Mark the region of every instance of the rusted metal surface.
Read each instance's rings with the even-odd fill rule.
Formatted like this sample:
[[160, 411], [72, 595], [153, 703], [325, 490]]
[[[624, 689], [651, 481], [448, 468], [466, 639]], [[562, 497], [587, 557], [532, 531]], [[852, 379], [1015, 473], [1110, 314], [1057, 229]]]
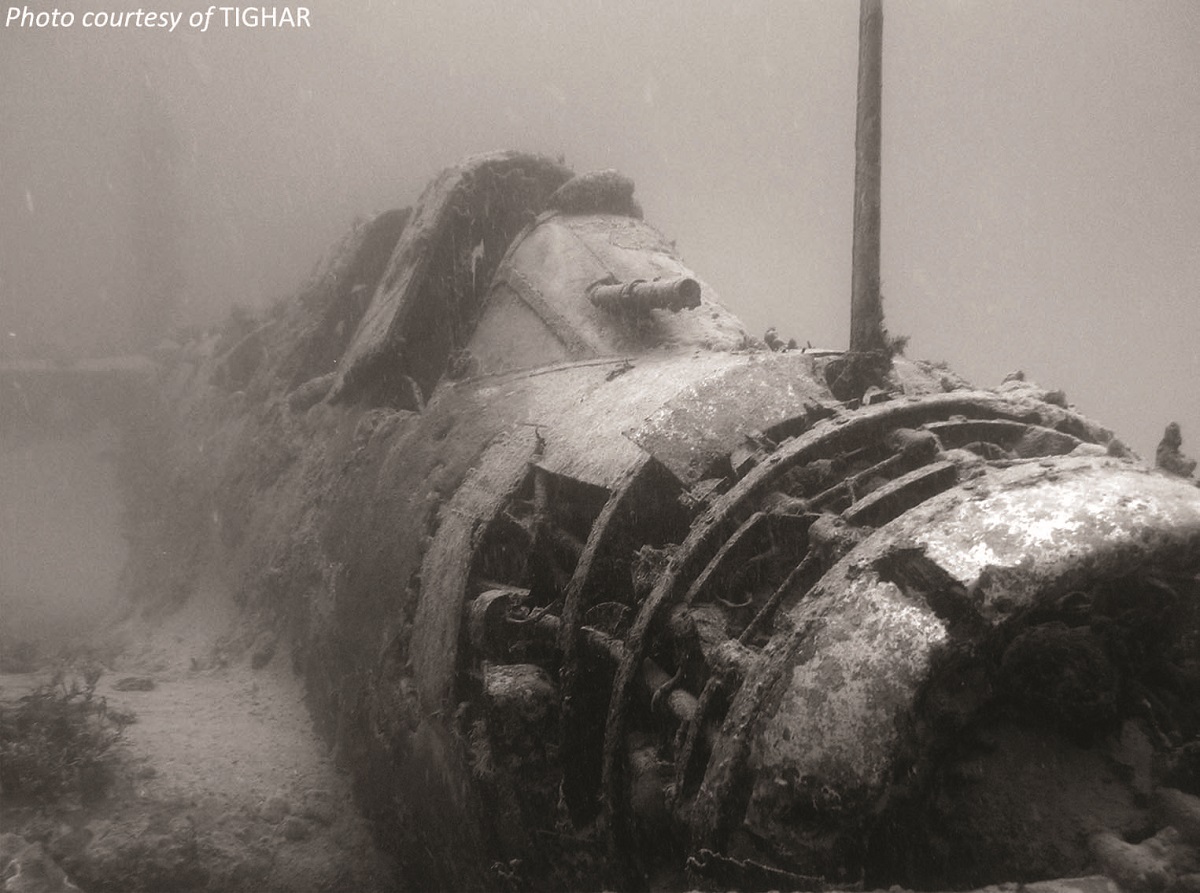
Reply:
[[[655, 228], [639, 219], [620, 214], [575, 214], [545, 213], [516, 237], [500, 265], [500, 272], [482, 303], [479, 322], [465, 348], [479, 362], [480, 373], [498, 373], [527, 367], [531, 355], [545, 362], [608, 356], [632, 356], [664, 351], [728, 351], [746, 343], [749, 337], [741, 323], [719, 304], [714, 293], [680, 260], [672, 245]], [[612, 314], [590, 300], [596, 288], [605, 289], [612, 283], [652, 282], [694, 281], [696, 288], [688, 287], [688, 308], [652, 309], [636, 313]]]
[[[733, 372], [751, 362], [746, 356], [712, 354], [697, 356], [646, 357], [628, 361], [622, 358], [563, 366], [550, 373], [521, 373], [480, 379], [457, 391], [472, 403], [501, 410], [508, 416], [544, 431], [547, 443], [542, 464], [553, 472], [608, 487], [616, 477], [650, 453], [669, 466], [671, 455], [644, 449], [623, 434], [661, 410], [673, 397], [689, 393], [697, 378]], [[716, 459], [722, 454], [719, 437], [710, 435], [693, 443], [690, 452]], [[736, 436], [733, 421], [725, 419], [725, 444]], [[685, 432], [674, 435], [683, 441]]]
[[766, 353], [752, 354], [709, 375], [695, 374], [687, 387], [669, 399], [639, 425], [630, 429], [628, 437], [660, 461], [689, 486], [713, 474], [714, 463], [730, 454], [752, 430], [765, 431], [792, 422], [791, 434], [832, 413], [837, 402], [817, 376], [815, 360], [796, 352], [779, 354]]
[[469, 557], [477, 546], [482, 529], [513, 496], [537, 450], [537, 438], [533, 430], [519, 429], [489, 448], [446, 505], [441, 509], [438, 530], [425, 555], [422, 567], [426, 590], [432, 597], [421, 599], [415, 617], [411, 657], [419, 690], [428, 704], [441, 704], [446, 697], [456, 663], [457, 649], [470, 568]]
[[[916, 541], [925, 547], [926, 553], [966, 586], [977, 582], [987, 568], [994, 574], [1004, 569], [1003, 601], [997, 604], [998, 596], [980, 595], [979, 606], [984, 613], [1017, 611], [1029, 597], [1052, 588], [1058, 575], [1085, 572], [1118, 576], [1160, 554], [1194, 558], [1200, 555], [1200, 493], [1176, 486], [1169, 478], [1115, 460], [1083, 458], [1017, 465], [975, 481], [952, 506], [926, 506], [910, 520]], [[935, 526], [929, 513], [939, 509], [947, 513]]]
[[[445, 170], [425, 191], [392, 254], [392, 258], [344, 356], [334, 393], [344, 400], [379, 382], [371, 380], [404, 373], [413, 377], [423, 389], [430, 387], [445, 370], [438, 358], [464, 342], [446, 317], [471, 319], [477, 311], [482, 290], [511, 239], [519, 229], [529, 208], [542, 202], [569, 177], [569, 171], [549, 159], [517, 152], [500, 152], [466, 159], [462, 164]], [[432, 264], [439, 262], [470, 264], [467, 273], [446, 292], [440, 291], [428, 275]], [[466, 252], [464, 257], [437, 257], [438, 242]]]
[[[483, 248], [454, 205], [506, 188], [500, 159], [458, 167], [436, 182], [402, 233], [357, 335], [329, 374], [331, 319], [353, 318], [345, 289], [323, 288], [257, 334], [264, 359], [247, 365], [245, 392], [211, 387], [220, 352], [200, 353], [164, 377], [180, 408], [171, 449], [201, 494], [197, 515], [237, 557], [248, 591], [267, 590], [296, 641], [314, 709], [415, 889], [538, 889], [909, 885], [932, 889], [1094, 874], [1106, 865], [1068, 825], [1095, 803], [1099, 830], [1128, 837], [1158, 820], [1148, 804], [1157, 791], [1187, 786], [1200, 723], [1200, 489], [1137, 463], [1109, 431], [1033, 385], [975, 390], [941, 367], [899, 359], [857, 396], [837, 398], [838, 353], [772, 351], [754, 342], [700, 279], [698, 308], [611, 315], [587, 298], [596, 283], [695, 277], [660, 234], [642, 221], [626, 180], [610, 173], [566, 181], [569, 171], [544, 168], [570, 187], [549, 203], [514, 185], [532, 217], [488, 227]], [[321, 362], [300, 363], [299, 343]]]
[[853, 352], [886, 351], [880, 280], [882, 105], [883, 0], [860, 0], [859, 52], [856, 120], [851, 333], [850, 347]]
[[589, 291], [589, 299], [598, 306], [612, 313], [644, 314], [651, 310], [659, 309], [673, 311], [697, 308], [701, 302], [701, 287], [697, 281], [689, 277], [679, 277], [674, 279], [653, 281], [636, 280], [626, 283], [596, 284]]
[[[713, 758], [742, 761], [741, 779], [752, 787], [743, 822], [753, 834], [798, 857], [828, 864], [842, 834], [861, 835], [861, 815], [877, 812], [887, 794], [890, 774], [903, 751], [905, 730], [918, 722], [921, 692], [931, 687], [937, 656], [952, 635], [984, 640], [988, 632], [1015, 617], [1052, 605], [1070, 591], [1098, 580], [1120, 579], [1138, 568], [1195, 567], [1200, 557], [1200, 497], [1144, 469], [1107, 459], [1075, 459], [1002, 468], [934, 498], [878, 531], [833, 568], [788, 618], [793, 633], [773, 647], [745, 685], [726, 722], [727, 744]], [[956, 596], [972, 623], [921, 592], [888, 580], [877, 568], [888, 554], [914, 549], [962, 586]], [[737, 748], [734, 729], [749, 735], [750, 748]], [[802, 817], [793, 811], [797, 798], [810, 801]], [[728, 769], [714, 773], [715, 782], [725, 779]]]

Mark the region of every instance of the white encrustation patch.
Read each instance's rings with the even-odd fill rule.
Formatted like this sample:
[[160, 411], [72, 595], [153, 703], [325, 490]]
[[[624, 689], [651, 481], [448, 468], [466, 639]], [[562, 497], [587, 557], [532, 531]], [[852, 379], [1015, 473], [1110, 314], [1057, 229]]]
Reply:
[[1080, 552], [1111, 549], [1124, 545], [1141, 548], [1145, 530], [1163, 531], [1165, 536], [1181, 536], [1200, 527], [1200, 491], [1179, 487], [1177, 483], [1139, 467], [1115, 460], [1085, 458], [1062, 461], [1049, 468], [1043, 465], [1018, 467], [994, 473], [992, 493], [982, 497], [955, 491], [934, 499], [899, 522], [913, 529], [913, 540], [926, 548], [927, 555], [967, 586], [988, 568], [1042, 567], [1048, 570]]

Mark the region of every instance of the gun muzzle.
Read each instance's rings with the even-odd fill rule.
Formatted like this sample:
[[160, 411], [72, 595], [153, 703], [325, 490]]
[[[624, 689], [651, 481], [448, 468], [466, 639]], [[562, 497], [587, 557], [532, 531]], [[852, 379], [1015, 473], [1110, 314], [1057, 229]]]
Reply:
[[636, 280], [626, 283], [610, 283], [593, 285], [589, 290], [589, 297], [593, 304], [609, 312], [644, 313], [654, 309], [664, 309], [672, 311], [698, 307], [701, 302], [701, 288], [698, 281], [688, 276], [664, 280]]

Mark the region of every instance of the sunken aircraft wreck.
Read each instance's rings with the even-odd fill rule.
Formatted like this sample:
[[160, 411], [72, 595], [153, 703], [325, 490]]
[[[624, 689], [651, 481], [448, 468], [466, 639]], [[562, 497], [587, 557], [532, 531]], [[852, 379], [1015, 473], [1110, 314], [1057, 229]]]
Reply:
[[1200, 488], [1139, 461], [1111, 433], [1019, 375], [992, 390], [975, 389], [943, 366], [892, 356], [768, 345], [752, 337], [641, 214], [629, 180], [611, 171], [579, 176], [548, 158], [513, 152], [473, 157], [439, 175], [412, 210], [387, 212], [353, 227], [294, 300], [158, 352], [154, 384], [134, 424], [129, 588], [148, 612], [186, 599], [204, 567], [219, 563], [238, 584], [249, 655], [277, 636], [288, 640], [317, 724], [355, 780], [358, 798], [414, 889], [683, 889], [958, 888], [1108, 872], [1132, 887], [1194, 883], [1200, 766]]

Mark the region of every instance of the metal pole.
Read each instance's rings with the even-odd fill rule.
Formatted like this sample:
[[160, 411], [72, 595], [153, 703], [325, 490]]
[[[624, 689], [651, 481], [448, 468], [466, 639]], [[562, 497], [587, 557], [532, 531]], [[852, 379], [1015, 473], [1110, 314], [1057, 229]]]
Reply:
[[887, 350], [880, 291], [882, 48], [883, 17], [882, 0], [860, 0], [859, 62], [857, 96], [855, 194], [850, 351], [865, 352]]

